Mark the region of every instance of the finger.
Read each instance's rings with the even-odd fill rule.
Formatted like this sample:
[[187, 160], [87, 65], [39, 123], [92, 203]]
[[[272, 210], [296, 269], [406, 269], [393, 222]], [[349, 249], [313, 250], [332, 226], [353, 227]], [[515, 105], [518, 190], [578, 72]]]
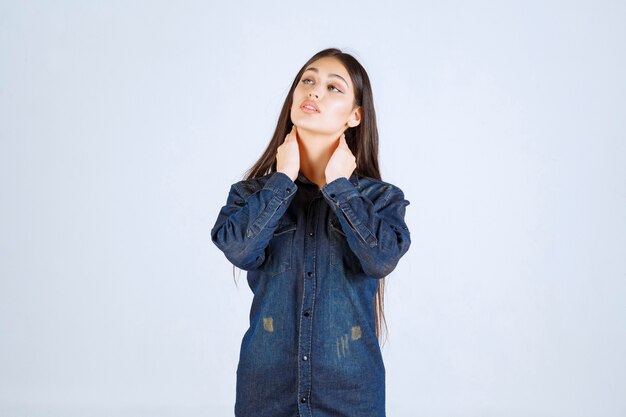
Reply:
[[292, 136], [293, 136], [294, 129], [295, 125], [294, 126], [293, 124], [291, 129], [285, 137], [285, 142], [290, 141]]
[[293, 125], [292, 128], [292, 133], [291, 133], [293, 137], [293, 140], [296, 141], [297, 141], [298, 137], [297, 136], [297, 126]]

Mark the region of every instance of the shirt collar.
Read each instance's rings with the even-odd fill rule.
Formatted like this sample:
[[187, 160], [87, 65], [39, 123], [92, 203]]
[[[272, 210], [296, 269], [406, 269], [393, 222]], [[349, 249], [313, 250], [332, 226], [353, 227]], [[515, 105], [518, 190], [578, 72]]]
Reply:
[[[298, 173], [297, 180], [305, 184], [311, 184], [316, 185], [311, 181], [300, 171]], [[358, 176], [355, 170], [353, 172], [349, 178], [349, 181], [356, 187], [358, 187], [359, 182], [358, 180]]]

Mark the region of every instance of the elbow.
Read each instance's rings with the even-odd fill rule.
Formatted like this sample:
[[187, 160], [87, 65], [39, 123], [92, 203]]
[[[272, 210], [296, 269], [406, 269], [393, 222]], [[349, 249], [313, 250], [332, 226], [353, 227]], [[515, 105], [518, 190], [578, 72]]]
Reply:
[[408, 250], [410, 246], [410, 239], [406, 238], [398, 244], [393, 252], [375, 252], [375, 256], [368, 257], [366, 262], [362, 264], [365, 275], [378, 279], [383, 278], [391, 274], [395, 269], [400, 260]]
[[264, 258], [262, 254], [247, 253], [246, 251], [238, 250], [236, 249], [231, 251], [225, 252], [226, 258], [234, 265], [239, 268], [243, 270], [250, 271], [255, 270], [263, 262]]
[[397, 264], [397, 260], [389, 260], [382, 262], [383, 261], [368, 263], [370, 264], [363, 265], [363, 269], [366, 275], [371, 278], [380, 279], [390, 275], [395, 268]]
[[214, 229], [211, 233], [212, 242], [223, 252], [228, 261], [240, 269], [248, 271], [256, 269], [264, 260], [264, 252], [259, 253], [250, 251], [250, 250], [244, 242], [226, 238], [219, 230]]

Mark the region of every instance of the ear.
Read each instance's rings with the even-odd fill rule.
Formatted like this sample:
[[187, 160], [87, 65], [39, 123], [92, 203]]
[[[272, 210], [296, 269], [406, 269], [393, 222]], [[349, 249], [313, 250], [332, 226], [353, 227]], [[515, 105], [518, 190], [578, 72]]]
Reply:
[[359, 125], [361, 121], [362, 113], [362, 108], [363, 107], [359, 106], [353, 112], [351, 116], [348, 120], [348, 123], [349, 127], [355, 127]]

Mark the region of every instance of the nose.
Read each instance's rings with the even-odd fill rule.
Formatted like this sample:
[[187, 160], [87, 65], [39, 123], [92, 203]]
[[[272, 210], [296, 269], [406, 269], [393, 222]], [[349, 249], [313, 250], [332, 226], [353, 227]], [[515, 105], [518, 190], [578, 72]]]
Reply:
[[320, 98], [321, 94], [318, 93], [318, 88], [322, 88], [324, 87], [320, 84], [317, 84], [317, 83], [311, 88], [310, 89], [308, 94], [310, 98], [314, 97], [318, 99]]

